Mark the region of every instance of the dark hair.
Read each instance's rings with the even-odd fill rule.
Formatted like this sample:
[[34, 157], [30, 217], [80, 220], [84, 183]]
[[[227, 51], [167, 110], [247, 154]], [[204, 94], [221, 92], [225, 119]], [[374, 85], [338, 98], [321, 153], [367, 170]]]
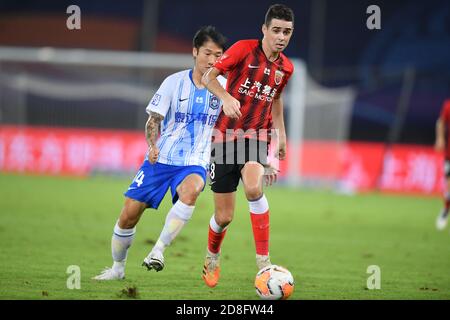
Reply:
[[291, 21], [294, 25], [294, 14], [292, 10], [288, 7], [282, 4], [275, 4], [271, 6], [270, 6], [265, 16], [265, 25], [268, 27], [273, 19], [278, 19], [287, 21]]
[[210, 40], [212, 41], [224, 50], [225, 50], [225, 47], [226, 39], [221, 33], [216, 30], [214, 26], [204, 26], [199, 29], [196, 33], [193, 39], [193, 47], [194, 47], [198, 50], [204, 43]]

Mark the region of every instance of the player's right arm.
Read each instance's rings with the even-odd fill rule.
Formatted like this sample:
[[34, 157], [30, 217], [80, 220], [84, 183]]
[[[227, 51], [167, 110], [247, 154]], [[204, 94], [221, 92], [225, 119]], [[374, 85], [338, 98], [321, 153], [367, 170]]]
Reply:
[[157, 161], [159, 153], [159, 149], [157, 145], [157, 141], [161, 123], [165, 116], [166, 116], [169, 109], [175, 85], [176, 85], [176, 76], [172, 75], [165, 79], [147, 106], [146, 111], [149, 115], [149, 117], [146, 123], [145, 130], [146, 139], [148, 146], [148, 161], [153, 164]]
[[156, 144], [159, 132], [160, 124], [164, 118], [163, 116], [155, 112], [150, 111], [149, 117], [146, 123], [145, 133], [148, 146], [148, 158], [149, 162], [153, 164], [158, 160], [159, 150]]
[[220, 99], [223, 103], [222, 109], [225, 115], [233, 119], [237, 119], [242, 116], [240, 109], [240, 102], [228, 93], [222, 86], [216, 78], [222, 73], [216, 68], [212, 67], [202, 76], [202, 84], [212, 93]]
[[244, 60], [249, 53], [249, 41], [241, 40], [232, 45], [215, 63], [213, 67], [208, 70], [202, 77], [202, 83], [209, 91], [223, 101], [222, 109], [225, 115], [233, 119], [237, 119], [242, 116], [240, 109], [240, 102], [224, 89], [217, 80], [217, 76], [221, 74], [225, 74], [230, 71], [235, 70], [243, 59]]

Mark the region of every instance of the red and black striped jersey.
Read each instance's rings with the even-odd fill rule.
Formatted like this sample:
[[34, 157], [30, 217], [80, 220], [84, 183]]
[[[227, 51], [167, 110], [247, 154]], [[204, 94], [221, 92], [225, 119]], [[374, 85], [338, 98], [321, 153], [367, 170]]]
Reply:
[[[229, 118], [222, 112], [218, 118], [215, 127], [223, 133], [221, 134], [229, 133], [226, 129], [241, 129], [245, 132], [256, 130], [257, 133], [264, 131], [267, 132], [272, 126], [272, 119], [271, 112], [273, 100], [279, 97], [293, 72], [294, 68], [290, 60], [281, 52], [278, 59], [273, 62], [267, 59], [262, 48], [261, 40], [242, 40], [237, 42], [227, 50], [219, 60], [213, 65], [223, 74], [227, 74], [227, 91], [235, 98], [240, 101], [242, 117], [236, 120]], [[263, 135], [258, 134], [258, 139], [266, 140]], [[227, 135], [226, 140], [230, 140], [236, 138]]]

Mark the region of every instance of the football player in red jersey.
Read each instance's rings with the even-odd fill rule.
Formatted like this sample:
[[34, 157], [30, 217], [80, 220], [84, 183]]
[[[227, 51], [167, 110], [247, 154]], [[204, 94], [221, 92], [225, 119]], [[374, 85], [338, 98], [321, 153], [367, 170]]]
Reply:
[[447, 225], [450, 206], [450, 99], [447, 99], [444, 103], [441, 112], [440, 116], [437, 121], [436, 126], [436, 134], [435, 149], [438, 151], [444, 151], [445, 157], [444, 168], [444, 172], [446, 177], [447, 185], [447, 189], [444, 198], [444, 206], [441, 211], [436, 221], [436, 226], [438, 230], [443, 230]]
[[[278, 130], [278, 147], [275, 156], [282, 161], [286, 155], [286, 138], [283, 115], [283, 102], [281, 94], [293, 72], [293, 65], [282, 52], [288, 46], [294, 27], [294, 15], [291, 9], [284, 5], [276, 4], [268, 8], [262, 28], [263, 40], [240, 40], [228, 49], [225, 53], [203, 77], [202, 82], [211, 92], [223, 101], [223, 111], [219, 116], [216, 123], [216, 131], [213, 137], [210, 172], [211, 178], [211, 188], [214, 193], [215, 212], [210, 221], [207, 252], [202, 276], [207, 286], [214, 287], [218, 284], [220, 269], [220, 247], [228, 226], [234, 217], [235, 195], [240, 178], [242, 179], [249, 208], [256, 249], [256, 262], [259, 270], [271, 264], [269, 257], [269, 204], [263, 192], [263, 182], [265, 176], [267, 185], [276, 180], [276, 170], [267, 163], [267, 153], [271, 128]], [[222, 74], [227, 74], [227, 90], [222, 88], [216, 78]]]

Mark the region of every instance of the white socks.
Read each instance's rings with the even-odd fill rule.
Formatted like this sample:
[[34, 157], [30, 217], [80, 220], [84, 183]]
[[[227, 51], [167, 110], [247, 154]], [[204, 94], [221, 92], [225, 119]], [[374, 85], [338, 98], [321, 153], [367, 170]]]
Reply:
[[215, 215], [212, 215], [211, 219], [210, 220], [210, 224], [209, 224], [211, 229], [216, 233], [221, 233], [226, 230], [228, 226], [224, 227], [220, 227], [222, 226], [218, 225], [215, 219]]
[[262, 214], [266, 213], [269, 209], [269, 205], [267, 200], [264, 194], [258, 199], [253, 201], [248, 201], [249, 205], [249, 209], [252, 214]]
[[125, 265], [126, 261], [128, 248], [130, 247], [133, 240], [135, 236], [136, 228], [128, 229], [122, 229], [118, 226], [118, 222], [116, 222], [111, 242], [112, 256], [114, 261], [113, 268], [114, 270], [124, 272]]
[[[167, 214], [164, 227], [156, 244], [152, 251], [156, 250], [163, 253], [166, 247], [168, 247], [192, 216], [195, 206], [190, 206], [185, 204], [178, 200]], [[124, 272], [128, 249], [130, 247], [135, 236], [136, 228], [128, 229], [121, 229], [117, 222], [114, 228], [114, 232], [112, 238], [111, 243], [113, 262], [114, 260], [113, 268], [115, 271]]]
[[155, 246], [152, 251], [156, 250], [163, 253], [165, 249], [169, 246], [192, 216], [195, 206], [189, 206], [178, 200], [173, 206], [167, 214], [164, 227]]

